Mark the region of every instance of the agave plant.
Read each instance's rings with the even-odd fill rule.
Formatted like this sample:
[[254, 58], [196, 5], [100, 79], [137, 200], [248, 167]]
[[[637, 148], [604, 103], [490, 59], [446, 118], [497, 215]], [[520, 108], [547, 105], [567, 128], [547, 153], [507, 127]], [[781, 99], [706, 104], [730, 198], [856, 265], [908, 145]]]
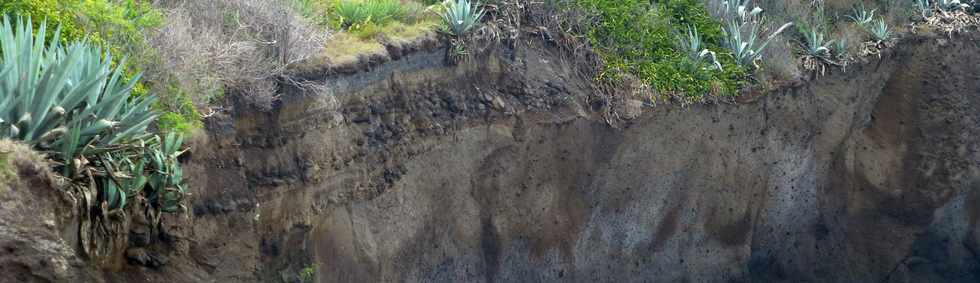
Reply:
[[754, 63], [762, 57], [763, 52], [770, 42], [786, 29], [793, 25], [790, 23], [786, 23], [775, 31], [763, 39], [759, 31], [762, 25], [761, 22], [749, 23], [750, 28], [747, 34], [743, 34], [742, 27], [735, 19], [729, 21], [723, 29], [726, 39], [725, 46], [728, 47], [731, 54], [739, 65], [747, 67], [754, 66]]
[[154, 148], [147, 154], [153, 166], [157, 171], [150, 175], [148, 183], [150, 191], [146, 195], [147, 200], [156, 205], [164, 212], [176, 212], [178, 209], [185, 192], [183, 181], [182, 169], [179, 165], [178, 157], [184, 153], [181, 147], [183, 141], [182, 137], [172, 132], [160, 141], [159, 146]]
[[846, 37], [843, 37], [838, 40], [835, 41], [832, 47], [834, 55], [835, 53], [838, 58], [846, 58], [848, 54], [849, 43]]
[[937, 8], [946, 11], [950, 11], [963, 9], [967, 9], [971, 8], [971, 5], [964, 3], [959, 0], [937, 0], [936, 3]]
[[876, 41], [881, 42], [887, 41], [892, 38], [892, 33], [888, 25], [885, 20], [882, 18], [877, 20], [874, 24], [869, 27], [868, 30], [872, 35]]
[[966, 10], [973, 7], [969, 4], [959, 0], [916, 0], [915, 4], [920, 13], [923, 18], [928, 18], [932, 16], [935, 9], [942, 12], [949, 12], [957, 10]]
[[180, 153], [181, 139], [173, 134], [162, 140], [147, 131], [147, 126], [156, 119], [157, 113], [149, 107], [155, 100], [155, 96], [131, 97], [130, 92], [140, 75], [128, 80], [123, 79], [122, 68], [126, 60], [121, 60], [113, 70], [111, 56], [84, 42], [77, 42], [64, 46], [60, 44], [57, 30], [49, 42], [44, 42], [47, 26], [43, 22], [35, 32], [30, 19], [20, 19], [14, 24], [5, 16], [0, 27], [0, 137], [20, 140], [40, 150], [50, 152], [49, 156], [59, 163], [64, 176], [82, 187], [95, 190], [102, 209], [112, 210], [124, 208], [129, 197], [141, 194], [151, 195], [161, 211], [175, 211], [183, 194], [182, 174], [177, 157]]
[[933, 12], [933, 10], [929, 0], [915, 0], [915, 4], [917, 9], [920, 13], [920, 16], [924, 18], [928, 18], [932, 16]]
[[162, 138], [155, 136], [142, 142], [140, 146], [131, 147], [124, 150], [102, 153], [94, 163], [98, 165], [96, 170], [99, 176], [105, 176], [96, 179], [101, 189], [99, 196], [107, 205], [109, 209], [117, 209], [125, 207], [127, 197], [140, 195], [155, 208], [165, 212], [178, 212], [185, 190], [181, 168], [177, 158], [185, 152], [181, 149], [182, 137], [171, 132], [166, 137]]
[[448, 28], [449, 33], [455, 36], [459, 37], [464, 35], [475, 27], [481, 20], [485, 12], [482, 8], [478, 8], [479, 4], [473, 4], [468, 0], [447, 0], [443, 5], [443, 18]]
[[[862, 2], [859, 6], [855, 6], [852, 11], [852, 14], [847, 16], [849, 18], [853, 21], [858, 25], [863, 27], [872, 22], [874, 18], [874, 16], [876, 9], [871, 9], [870, 11], [866, 9]], [[917, 0], [920, 1], [929, 1], [927, 0]]]
[[763, 52], [770, 42], [787, 28], [794, 24], [790, 22], [783, 25], [763, 38], [763, 32], [766, 21], [765, 17], [761, 16], [763, 10], [757, 6], [751, 8], [751, 0], [727, 0], [722, 2], [723, 16], [725, 23], [722, 28], [725, 38], [724, 45], [728, 48], [736, 62], [739, 66], [751, 67], [755, 66], [755, 62], [761, 59]]
[[819, 27], [807, 28], [803, 27], [799, 29], [804, 36], [805, 41], [803, 44], [805, 55], [820, 58], [826, 59], [830, 58], [831, 49], [830, 48], [834, 41], [835, 40], [827, 40], [825, 33], [821, 31]]
[[105, 146], [129, 140], [135, 140], [147, 136], [146, 128], [158, 115], [149, 108], [155, 100], [154, 96], [133, 98], [129, 95], [139, 76], [125, 82], [121, 73], [124, 60], [114, 69], [110, 69], [112, 57], [83, 42], [73, 43], [66, 47], [59, 44], [57, 33], [50, 44], [45, 44], [46, 25], [42, 23], [34, 36], [30, 20], [18, 19], [16, 25], [12, 25], [8, 18], [4, 16], [0, 34], [0, 91], [4, 95], [0, 100], [0, 136], [23, 141], [43, 149], [62, 146], [69, 125], [79, 127], [78, 144], [83, 145]]
[[757, 6], [750, 9], [751, 4], [751, 0], [724, 0], [721, 6], [723, 14], [727, 20], [734, 20], [740, 24], [752, 21], [763, 12], [763, 9]]
[[722, 70], [722, 66], [718, 60], [717, 61], [716, 53], [705, 48], [702, 48], [702, 40], [696, 28], [697, 27], [689, 26], [686, 34], [680, 34], [676, 35], [676, 38], [679, 48], [684, 51], [688, 59], [696, 65], [694, 66], [700, 66], [703, 60], [708, 59], [710, 64], [712, 64], [715, 69]]

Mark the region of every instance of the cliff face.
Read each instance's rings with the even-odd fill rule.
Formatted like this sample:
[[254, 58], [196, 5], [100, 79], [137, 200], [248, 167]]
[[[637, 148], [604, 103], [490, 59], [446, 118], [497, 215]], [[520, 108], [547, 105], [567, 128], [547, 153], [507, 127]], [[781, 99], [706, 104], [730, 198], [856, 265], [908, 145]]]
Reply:
[[949, 39], [924, 34], [906, 38], [899, 47], [867, 62], [805, 84], [736, 104], [642, 107], [633, 99], [606, 99], [594, 90], [589, 76], [546, 48], [505, 49], [455, 66], [443, 66], [441, 50], [420, 52], [360, 73], [309, 77], [314, 83], [283, 89], [282, 101], [271, 113], [238, 109], [208, 120], [209, 140], [198, 145], [186, 170], [192, 176], [193, 210], [180, 252], [203, 277], [219, 281], [296, 281], [302, 269], [314, 270], [319, 282], [426, 281], [673, 281], [980, 282], [980, 138], [980, 64], [980, 36]]
[[49, 168], [49, 164], [38, 154], [31, 151], [29, 147], [6, 140], [0, 140], [0, 282], [101, 282], [101, 277], [80, 257], [76, 255], [74, 248], [78, 243], [77, 223], [78, 218], [70, 200], [61, 192], [63, 184], [58, 182]]

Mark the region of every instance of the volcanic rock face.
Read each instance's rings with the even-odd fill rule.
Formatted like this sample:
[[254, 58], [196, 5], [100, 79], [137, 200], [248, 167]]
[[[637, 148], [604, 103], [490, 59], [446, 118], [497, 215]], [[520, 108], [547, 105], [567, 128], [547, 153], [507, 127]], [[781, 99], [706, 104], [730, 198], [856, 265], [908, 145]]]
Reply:
[[[443, 65], [444, 50], [424, 51], [357, 73], [306, 76], [310, 83], [282, 88], [281, 103], [268, 113], [240, 107], [207, 120], [208, 140], [191, 142], [194, 150], [185, 169], [193, 189], [189, 214], [165, 220], [173, 254], [151, 267], [131, 267], [97, 277], [75, 257], [67, 240], [45, 222], [31, 222], [12, 216], [29, 208], [54, 221], [63, 221], [46, 206], [13, 206], [7, 201], [52, 198], [17, 186], [0, 191], [1, 232], [0, 269], [11, 280], [45, 281], [88, 280], [166, 282], [296, 282], [312, 271], [318, 282], [651, 281], [674, 282], [980, 282], [980, 77], [980, 35], [949, 39], [943, 36], [913, 35], [881, 57], [807, 83], [734, 104], [647, 107], [627, 95], [602, 96], [576, 57], [561, 56], [542, 46], [507, 48], [452, 66]], [[149, 258], [133, 250], [131, 258]]]

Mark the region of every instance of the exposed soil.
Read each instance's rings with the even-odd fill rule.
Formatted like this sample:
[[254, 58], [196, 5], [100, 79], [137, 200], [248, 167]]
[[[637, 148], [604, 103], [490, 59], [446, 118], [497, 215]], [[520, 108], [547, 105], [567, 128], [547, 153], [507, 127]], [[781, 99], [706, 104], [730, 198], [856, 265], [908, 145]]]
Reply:
[[[980, 279], [976, 217], [978, 173], [978, 72], [974, 50], [980, 50], [975, 36], [950, 40], [938, 36], [923, 35], [906, 38], [899, 47], [850, 70], [764, 96], [751, 103], [645, 108], [630, 100], [603, 100], [596, 95], [588, 75], [542, 47], [508, 50], [458, 66], [443, 66], [440, 51], [413, 55], [363, 73], [315, 78], [327, 87], [287, 90], [281, 105], [271, 115], [245, 111], [211, 121], [213, 153], [194, 157], [199, 170], [195, 218], [208, 224], [195, 226], [198, 242], [199, 258], [232, 259], [232, 264], [214, 266], [217, 280], [295, 281], [301, 268], [315, 265], [319, 281], [666, 281], [819, 281], [823, 282], [930, 281], [974, 282]], [[609, 123], [606, 108], [635, 119]], [[228, 240], [228, 230], [243, 239]]]
[[101, 279], [88, 263], [77, 256], [72, 244], [77, 242], [77, 234], [66, 228], [72, 225], [74, 214], [71, 210], [71, 203], [57, 192], [61, 186], [56, 181], [46, 162], [26, 146], [14, 144], [9, 141], [0, 141], [0, 282], [91, 282]]

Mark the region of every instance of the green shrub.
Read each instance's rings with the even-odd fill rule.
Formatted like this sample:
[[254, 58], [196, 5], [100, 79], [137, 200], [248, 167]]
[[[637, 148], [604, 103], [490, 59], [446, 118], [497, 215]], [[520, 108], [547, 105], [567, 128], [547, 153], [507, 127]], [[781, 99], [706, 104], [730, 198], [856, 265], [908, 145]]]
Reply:
[[157, 120], [157, 125], [159, 132], [164, 133], [174, 132], [187, 135], [191, 134], [194, 129], [202, 128], [201, 116], [190, 97], [190, 96], [177, 86], [170, 86], [168, 91], [169, 95], [165, 97], [161, 97], [154, 108], [163, 113], [160, 116]]
[[869, 24], [874, 18], [875, 13], [876, 9], [869, 10], [864, 6], [863, 1], [860, 5], [856, 6], [852, 9], [852, 14], [846, 16], [850, 19], [856, 24], [863, 27]]
[[677, 44], [675, 35], [689, 26], [698, 31], [703, 49], [721, 54], [725, 50], [720, 46], [723, 38], [720, 24], [710, 17], [700, 0], [667, 0], [652, 4], [647, 0], [574, 0], [575, 6], [587, 14], [595, 24], [586, 33], [593, 46], [606, 62], [605, 70], [600, 74], [601, 78], [617, 79], [621, 72], [632, 74], [664, 93], [682, 94], [690, 99], [699, 100], [709, 93], [721, 95], [735, 95], [746, 77], [745, 71], [734, 63], [730, 56], [718, 56], [722, 69], [693, 68], [683, 49]]
[[307, 283], [308, 282], [314, 282], [316, 273], [316, 265], [310, 264], [312, 265], [307, 266], [300, 270], [298, 276], [301, 282]]
[[[136, 54], [147, 48], [143, 33], [146, 29], [151, 29], [161, 26], [163, 22], [163, 17], [161, 13], [149, 5], [147, 1], [125, 0], [6, 0], [0, 7], [0, 14], [7, 14], [15, 16], [29, 16], [37, 20], [35, 26], [41, 21], [45, 20], [52, 26], [58, 26], [61, 30], [61, 39], [63, 43], [85, 39], [94, 44], [106, 49], [115, 54]], [[54, 33], [48, 33], [45, 39], [50, 40]]]

